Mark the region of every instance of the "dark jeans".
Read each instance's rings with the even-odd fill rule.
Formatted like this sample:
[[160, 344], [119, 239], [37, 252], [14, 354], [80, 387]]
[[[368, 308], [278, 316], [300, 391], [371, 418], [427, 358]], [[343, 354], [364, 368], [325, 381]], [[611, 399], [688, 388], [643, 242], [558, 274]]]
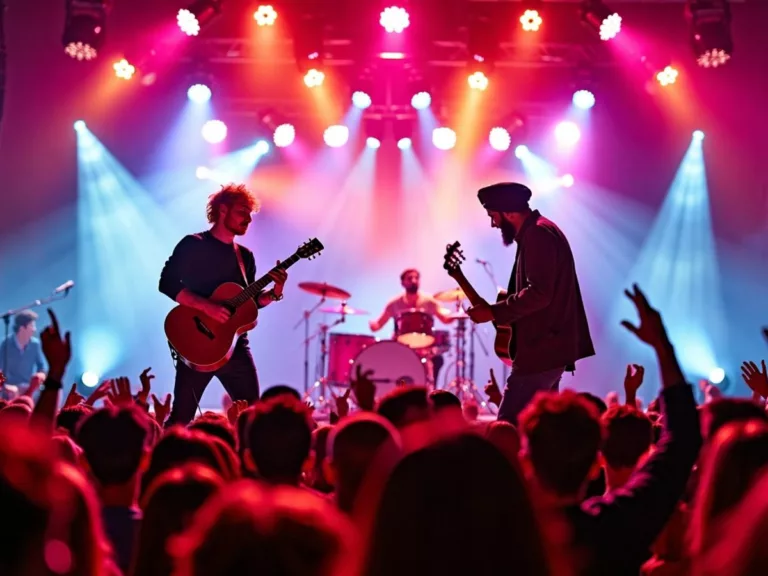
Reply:
[[533, 398], [538, 391], [558, 391], [561, 378], [565, 368], [560, 368], [539, 373], [529, 374], [522, 374], [516, 373], [513, 367], [511, 372], [507, 379], [507, 384], [504, 390], [502, 399], [497, 418], [517, 425], [517, 418]]
[[245, 400], [253, 404], [259, 397], [259, 385], [256, 369], [248, 343], [241, 338], [238, 342], [231, 358], [226, 364], [214, 372], [197, 372], [179, 360], [177, 364], [172, 411], [166, 425], [181, 424], [185, 425], [193, 419], [203, 393], [213, 377], [217, 377], [232, 400]]
[[444, 359], [442, 355], [437, 355], [432, 358], [432, 367], [433, 375], [432, 373], [435, 389], [440, 388], [439, 381], [439, 377], [440, 371], [444, 364]]

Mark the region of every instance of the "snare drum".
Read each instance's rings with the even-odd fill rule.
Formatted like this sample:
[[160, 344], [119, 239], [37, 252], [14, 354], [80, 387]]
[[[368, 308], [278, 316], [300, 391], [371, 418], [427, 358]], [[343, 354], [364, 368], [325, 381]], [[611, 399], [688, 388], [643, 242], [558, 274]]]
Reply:
[[368, 335], [335, 333], [330, 333], [328, 373], [327, 379], [332, 385], [346, 386], [349, 384], [351, 367], [355, 359], [361, 351], [376, 342], [376, 338]]
[[358, 365], [363, 371], [372, 370], [371, 378], [376, 386], [377, 398], [382, 397], [397, 386], [406, 385], [427, 385], [427, 372], [426, 361], [418, 356], [415, 352], [408, 347], [394, 341], [381, 341], [370, 346], [361, 351], [354, 360], [350, 372], [355, 375]]
[[434, 321], [432, 316], [424, 312], [414, 309], [402, 312], [396, 319], [396, 340], [402, 344], [415, 349], [425, 348], [433, 345], [435, 339], [433, 335], [433, 327]]

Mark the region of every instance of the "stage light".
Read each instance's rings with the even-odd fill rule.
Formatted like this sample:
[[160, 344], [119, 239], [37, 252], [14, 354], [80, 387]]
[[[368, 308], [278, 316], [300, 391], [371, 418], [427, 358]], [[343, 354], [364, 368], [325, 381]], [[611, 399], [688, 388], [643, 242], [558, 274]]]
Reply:
[[278, 14], [272, 5], [259, 5], [253, 16], [258, 26], [272, 26], [275, 24]]
[[432, 140], [433, 144], [437, 149], [446, 151], [455, 147], [457, 140], [457, 136], [454, 130], [447, 127], [434, 128], [432, 135]]
[[130, 80], [133, 76], [135, 74], [136, 68], [132, 65], [124, 58], [113, 64], [113, 68], [117, 77], [126, 80]]
[[381, 26], [389, 33], [402, 33], [404, 29], [408, 27], [410, 23], [409, 13], [404, 8], [396, 6], [391, 6], [386, 8], [381, 12], [379, 21]]
[[412, 142], [411, 138], [407, 137], [403, 137], [405, 138], [400, 138], [397, 142], [397, 147], [401, 150], [407, 150], [411, 148], [412, 146]]
[[688, 0], [687, 11], [690, 20], [691, 40], [693, 51], [699, 66], [707, 68], [715, 68], [725, 64], [731, 57], [733, 50], [733, 41], [730, 28], [731, 20], [730, 5], [727, 0]]
[[99, 383], [99, 379], [100, 379], [99, 375], [93, 372], [87, 371], [81, 375], [81, 381], [83, 385], [89, 388], [95, 388]]
[[511, 137], [509, 132], [506, 128], [500, 127], [495, 127], [490, 130], [489, 137], [489, 143], [494, 150], [500, 151], [504, 151], [508, 150], [511, 144]]
[[352, 95], [352, 102], [355, 107], [362, 110], [366, 109], [371, 106], [372, 100], [369, 94], [363, 91], [355, 91]]
[[374, 137], [368, 137], [366, 140], [366, 146], [371, 149], [378, 149], [381, 145], [381, 143], [379, 139]]
[[717, 385], [722, 383], [725, 379], [726, 374], [724, 369], [718, 367], [714, 367], [710, 372], [709, 376], [709, 380], [712, 384]]
[[535, 32], [539, 30], [543, 22], [543, 20], [538, 10], [527, 9], [520, 18], [520, 22], [524, 31], [531, 32], [531, 31]]
[[379, 56], [381, 59], [392, 60], [399, 60], [404, 59], [406, 55], [402, 52], [392, 52], [386, 51], [380, 53]]
[[528, 147], [524, 145], [518, 145], [515, 149], [515, 155], [518, 159], [522, 159], [530, 153]]
[[211, 171], [208, 167], [202, 166], [197, 166], [195, 173], [196, 178], [200, 180], [205, 180], [210, 179], [211, 175]]
[[207, 143], [216, 144], [223, 142], [226, 138], [228, 130], [226, 124], [220, 120], [210, 120], [203, 125], [201, 133]]
[[582, 19], [599, 32], [599, 36], [603, 41], [607, 41], [616, 37], [621, 32], [622, 19], [620, 15], [607, 7], [602, 0], [584, 0], [582, 11]]
[[273, 141], [276, 147], [283, 148], [289, 146], [294, 142], [296, 134], [295, 127], [289, 123], [283, 123], [275, 128], [273, 134]]
[[595, 104], [596, 100], [594, 94], [588, 90], [582, 89], [576, 91], [573, 95], [572, 101], [575, 106], [580, 109], [585, 110], [591, 109]]
[[265, 140], [259, 140], [255, 146], [255, 153], [260, 156], [264, 156], [269, 152], [270, 148], [269, 143]]
[[468, 76], [468, 83], [470, 87], [475, 90], [483, 91], [487, 89], [489, 81], [486, 75], [481, 71], [476, 71]]
[[574, 122], [568, 121], [563, 121], [558, 124], [555, 129], [555, 136], [559, 145], [565, 147], [570, 147], [575, 145], [580, 140], [581, 134], [580, 130]]
[[65, 7], [66, 12], [65, 19], [65, 26], [62, 41], [65, 53], [74, 59], [89, 61], [97, 57], [104, 41], [104, 34], [106, 23], [107, 4], [105, 0], [67, 0]]
[[573, 175], [569, 174], [564, 174], [559, 180], [560, 185], [564, 188], [570, 188], [574, 185], [575, 181]]
[[307, 87], [311, 88], [320, 87], [323, 83], [325, 78], [325, 74], [321, 71], [315, 68], [310, 68], [304, 76], [304, 82]]
[[428, 108], [431, 104], [432, 99], [430, 93], [426, 91], [421, 91], [414, 94], [411, 99], [411, 104], [414, 109], [419, 110], [424, 110]]
[[177, 14], [177, 24], [180, 30], [185, 34], [189, 36], [197, 36], [203, 26], [207, 24], [220, 13], [222, 0], [198, 0], [187, 8], [180, 9]]
[[704, 132], [700, 130], [695, 130], [692, 135], [693, 140], [697, 142], [701, 142], [704, 138]]
[[208, 85], [200, 83], [196, 83], [189, 87], [187, 93], [188, 99], [194, 103], [201, 104], [208, 102], [212, 96], [212, 92]]
[[664, 87], [671, 85], [675, 83], [679, 74], [677, 70], [671, 66], [666, 66], [664, 69], [656, 74], [656, 78], [659, 84]]
[[334, 125], [327, 128], [324, 133], [324, 141], [329, 147], [336, 148], [342, 147], [348, 142], [349, 136], [349, 129], [343, 125]]
[[80, 120], [79, 120], [74, 123], [74, 127], [75, 131], [80, 132], [84, 131], [86, 129], [86, 125], [84, 121]]

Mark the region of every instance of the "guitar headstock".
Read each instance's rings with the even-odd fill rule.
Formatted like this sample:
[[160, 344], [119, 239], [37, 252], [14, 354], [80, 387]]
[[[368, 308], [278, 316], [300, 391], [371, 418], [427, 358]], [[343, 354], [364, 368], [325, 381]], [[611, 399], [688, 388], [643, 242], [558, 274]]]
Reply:
[[461, 274], [461, 265], [466, 259], [461, 248], [460, 242], [457, 241], [452, 244], [447, 245], [446, 249], [446, 253], [444, 257], [444, 263], [443, 267], [448, 271], [448, 274], [452, 276]]
[[297, 254], [300, 258], [305, 259], [312, 259], [320, 255], [320, 253], [324, 248], [323, 244], [316, 238], [312, 238], [297, 248]]

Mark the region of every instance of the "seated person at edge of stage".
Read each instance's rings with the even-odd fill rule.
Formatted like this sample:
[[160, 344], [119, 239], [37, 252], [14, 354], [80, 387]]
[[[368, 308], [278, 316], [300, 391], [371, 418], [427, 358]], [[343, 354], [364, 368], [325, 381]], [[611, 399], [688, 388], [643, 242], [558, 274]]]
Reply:
[[36, 321], [38, 317], [34, 311], [21, 311], [13, 317], [13, 333], [0, 344], [0, 365], [5, 376], [7, 387], [26, 387], [34, 376], [42, 382], [45, 378], [45, 367], [40, 340], [34, 337], [37, 330]]

